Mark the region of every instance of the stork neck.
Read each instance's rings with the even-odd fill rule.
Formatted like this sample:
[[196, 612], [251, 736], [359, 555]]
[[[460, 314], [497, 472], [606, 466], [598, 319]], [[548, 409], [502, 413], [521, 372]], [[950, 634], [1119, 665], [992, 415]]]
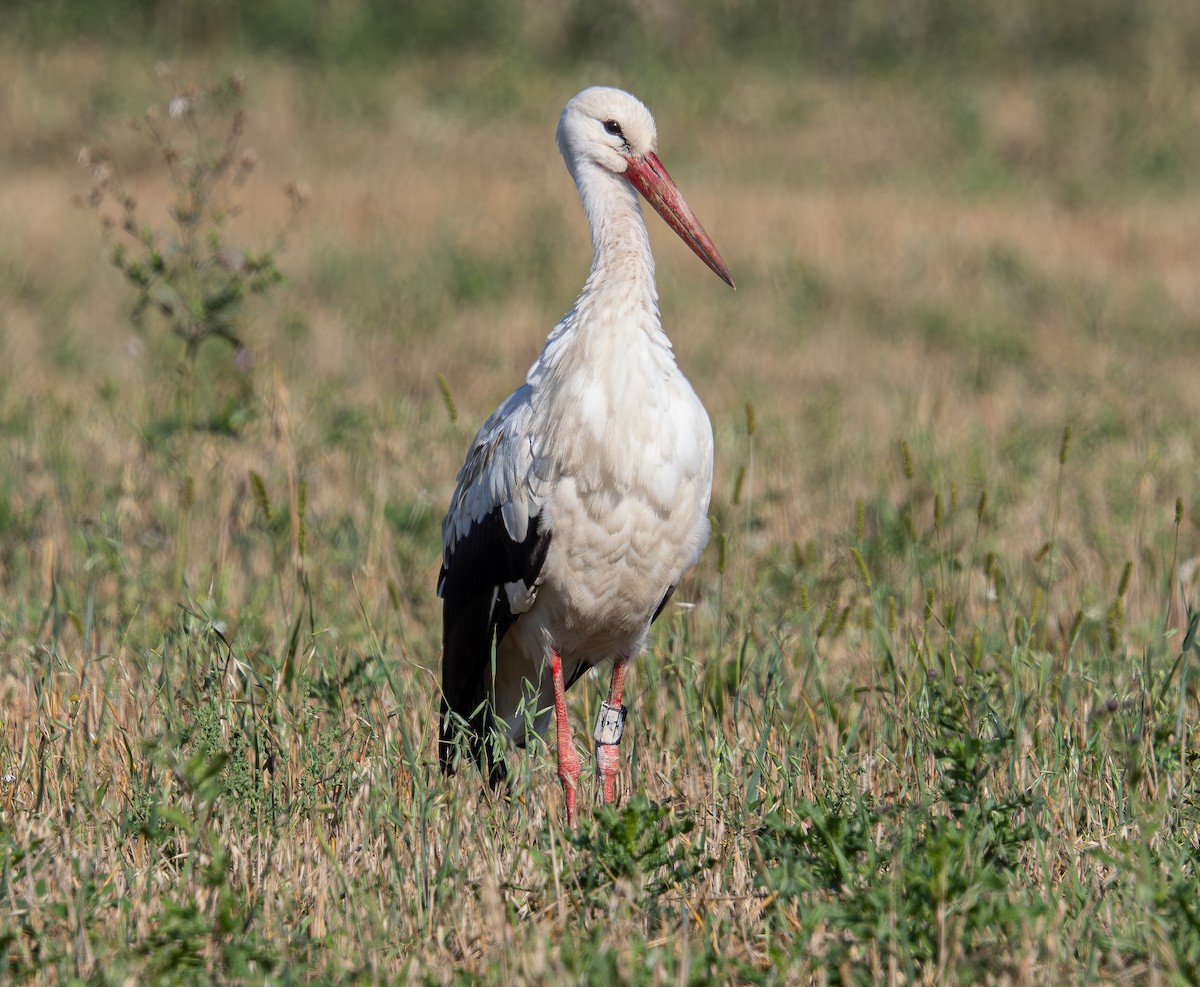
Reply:
[[593, 296], [621, 295], [621, 302], [605, 302], [616, 310], [640, 310], [651, 317], [654, 326], [658, 325], [657, 296], [653, 256], [637, 192], [624, 178], [597, 169], [588, 182], [581, 182], [580, 190], [591, 231], [594, 253], [592, 267], [581, 297], [581, 303]]

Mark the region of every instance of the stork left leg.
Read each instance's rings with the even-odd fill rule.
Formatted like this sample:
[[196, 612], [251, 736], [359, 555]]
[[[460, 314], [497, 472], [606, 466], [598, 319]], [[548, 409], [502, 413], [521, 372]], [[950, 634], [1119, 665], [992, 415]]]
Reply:
[[549, 655], [554, 696], [557, 740], [556, 747], [559, 777], [563, 787], [568, 827], [572, 829], [576, 828], [576, 802], [578, 781], [581, 770], [579, 756], [573, 741], [567, 712], [561, 656], [552, 648]]
[[608, 699], [602, 703], [594, 732], [596, 765], [603, 782], [603, 803], [608, 804], [615, 802], [615, 784], [619, 763], [619, 746], [627, 711], [622, 702], [624, 678], [629, 656], [620, 656], [615, 660]]

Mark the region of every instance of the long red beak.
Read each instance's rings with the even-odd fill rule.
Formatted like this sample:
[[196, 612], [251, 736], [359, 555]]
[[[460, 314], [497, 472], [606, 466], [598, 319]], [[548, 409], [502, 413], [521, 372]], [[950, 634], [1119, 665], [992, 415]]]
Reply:
[[625, 176], [663, 219], [684, 241], [709, 268], [731, 287], [736, 287], [726, 266], [708, 235], [684, 199], [678, 188], [654, 152], [648, 152], [643, 158], [629, 157]]

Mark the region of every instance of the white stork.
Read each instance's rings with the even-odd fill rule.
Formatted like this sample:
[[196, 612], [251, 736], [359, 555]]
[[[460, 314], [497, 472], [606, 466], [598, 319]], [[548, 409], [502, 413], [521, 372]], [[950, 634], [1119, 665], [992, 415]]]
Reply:
[[733, 287], [728, 268], [658, 158], [655, 121], [640, 100], [618, 89], [593, 87], [569, 100], [558, 123], [557, 143], [584, 205], [595, 251], [591, 272], [576, 303], [551, 334], [524, 382], [485, 422], [471, 445], [443, 524], [443, 563], [437, 592], [444, 602], [443, 690], [439, 750], [443, 770], [453, 772], [461, 745], [496, 785], [506, 779], [502, 736], [523, 747], [529, 718], [540, 735], [548, 727], [551, 704], [556, 715], [558, 774], [563, 786], [568, 825], [574, 828], [580, 761], [571, 734], [564, 692], [590, 668], [614, 658], [612, 681], [593, 734], [604, 802], [614, 801], [619, 744], [626, 713], [622, 698], [626, 664], [644, 648], [649, 629], [685, 573], [695, 565], [708, 538], [713, 456], [712, 428], [705, 409], [681, 372], [660, 322], [652, 253], [638, 200], [638, 191], [711, 270]]

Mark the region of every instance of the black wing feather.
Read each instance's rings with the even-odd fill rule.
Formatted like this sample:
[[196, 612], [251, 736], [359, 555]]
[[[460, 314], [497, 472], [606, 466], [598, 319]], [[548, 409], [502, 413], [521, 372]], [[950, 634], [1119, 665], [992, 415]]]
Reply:
[[661, 614], [672, 597], [677, 585], [670, 585], [663, 598], [658, 605], [651, 618], [651, 623], [655, 622]]
[[461, 733], [465, 735], [468, 753], [495, 787], [507, 777], [504, 761], [494, 740], [497, 727], [487, 699], [493, 651], [518, 617], [512, 612], [503, 584], [521, 581], [532, 588], [544, 564], [550, 541], [550, 531], [543, 528], [540, 516], [531, 517], [525, 539], [518, 543], [508, 532], [499, 506], [471, 525], [466, 534], [451, 546], [439, 577], [439, 593], [443, 599], [443, 687], [439, 755], [443, 771], [453, 772]]

